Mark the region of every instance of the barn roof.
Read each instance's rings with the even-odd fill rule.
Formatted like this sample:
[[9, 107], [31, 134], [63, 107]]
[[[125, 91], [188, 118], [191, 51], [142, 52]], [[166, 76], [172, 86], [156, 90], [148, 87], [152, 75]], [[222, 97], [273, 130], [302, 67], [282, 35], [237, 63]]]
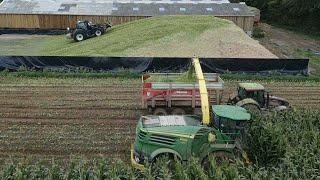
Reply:
[[59, 14], [82, 15], [108, 15], [131, 16], [131, 15], [138, 16], [174, 15], [187, 15], [191, 14], [196, 15], [207, 15], [226, 16], [230, 15], [247, 16], [253, 16], [248, 7], [244, 4], [231, 3], [227, 0], [4, 0], [0, 5], [0, 13], [17, 14]]

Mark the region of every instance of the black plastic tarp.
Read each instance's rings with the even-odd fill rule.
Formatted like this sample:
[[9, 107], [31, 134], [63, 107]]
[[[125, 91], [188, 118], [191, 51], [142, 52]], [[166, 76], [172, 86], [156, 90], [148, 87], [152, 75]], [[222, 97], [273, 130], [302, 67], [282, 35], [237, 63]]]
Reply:
[[[15, 71], [23, 68], [42, 71], [43, 70], [66, 70], [71, 71], [81, 69], [85, 69], [93, 71], [106, 72], [116, 72], [124, 69], [128, 69], [134, 72], [179, 72], [187, 70], [191, 62], [191, 58], [174, 58], [152, 57], [86, 57], [64, 56], [0, 56], [0, 70], [6, 70]], [[199, 58], [204, 72], [212, 72], [224, 73], [228, 72], [235, 73], [239, 72], [244, 73], [276, 73], [274, 72], [289, 74], [308, 74], [308, 59], [272, 59], [238, 58]]]
[[0, 35], [3, 34], [28, 34], [30, 35], [34, 34], [41, 35], [60, 35], [68, 33], [66, 29], [48, 29], [30, 28], [0, 28]]

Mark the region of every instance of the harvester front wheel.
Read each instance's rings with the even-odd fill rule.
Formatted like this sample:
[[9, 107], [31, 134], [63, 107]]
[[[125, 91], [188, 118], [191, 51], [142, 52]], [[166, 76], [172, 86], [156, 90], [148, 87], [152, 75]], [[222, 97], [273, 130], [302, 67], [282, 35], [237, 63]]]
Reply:
[[154, 115], [163, 116], [164, 116], [168, 114], [166, 110], [167, 109], [161, 108], [156, 108], [153, 113]]
[[201, 164], [204, 170], [208, 172], [211, 168], [215, 168], [216, 167], [212, 167], [212, 165], [210, 161], [210, 159], [213, 159], [215, 163], [216, 166], [220, 166], [224, 163], [228, 163], [228, 164], [236, 162], [234, 156], [230, 153], [226, 152], [222, 152], [220, 151], [218, 152], [214, 152], [210, 154], [204, 158]]

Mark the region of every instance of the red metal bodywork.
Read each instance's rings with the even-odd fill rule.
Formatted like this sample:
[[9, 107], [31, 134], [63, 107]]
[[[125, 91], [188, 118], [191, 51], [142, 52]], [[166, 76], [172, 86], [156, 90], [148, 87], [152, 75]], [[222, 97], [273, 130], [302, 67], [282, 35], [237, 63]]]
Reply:
[[[144, 75], [142, 79], [142, 92], [141, 96], [142, 102], [142, 107], [146, 109], [150, 108], [153, 109], [157, 107], [172, 108], [177, 107], [193, 109], [201, 106], [201, 101], [200, 97], [199, 90], [197, 83], [165, 82], [150, 82], [146, 80], [151, 76], [149, 75]], [[212, 87], [207, 87], [209, 98], [209, 104], [219, 104], [222, 94], [222, 89], [217, 89]]]

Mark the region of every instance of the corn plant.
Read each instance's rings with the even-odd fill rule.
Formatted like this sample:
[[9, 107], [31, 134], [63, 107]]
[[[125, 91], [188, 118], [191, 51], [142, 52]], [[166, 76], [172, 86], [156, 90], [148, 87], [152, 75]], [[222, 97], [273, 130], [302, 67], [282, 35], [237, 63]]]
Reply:
[[106, 180], [113, 179], [120, 180], [142, 179], [151, 180], [155, 179], [164, 180], [175, 179], [179, 180], [188, 179], [202, 180], [239, 179], [250, 179], [254, 180], [267, 179], [319, 179], [320, 175], [320, 111], [309, 109], [300, 109], [282, 113], [273, 113], [260, 119], [255, 119], [249, 131], [249, 138], [247, 150], [251, 158], [251, 164], [246, 164], [239, 159], [233, 164], [224, 163], [218, 166], [213, 156], [209, 156], [209, 160], [210, 168], [205, 170], [201, 165], [200, 160], [192, 157], [186, 162], [180, 162], [177, 158], [173, 161], [172, 157], [161, 157], [151, 164], [147, 162], [145, 171], [134, 170], [129, 164], [117, 159], [109, 159], [89, 160], [82, 158], [76, 160], [72, 160], [67, 164], [59, 164], [51, 160], [52, 164], [24, 162], [13, 161], [4, 166], [1, 170], [0, 179], [9, 180], [49, 179], [60, 180]]

